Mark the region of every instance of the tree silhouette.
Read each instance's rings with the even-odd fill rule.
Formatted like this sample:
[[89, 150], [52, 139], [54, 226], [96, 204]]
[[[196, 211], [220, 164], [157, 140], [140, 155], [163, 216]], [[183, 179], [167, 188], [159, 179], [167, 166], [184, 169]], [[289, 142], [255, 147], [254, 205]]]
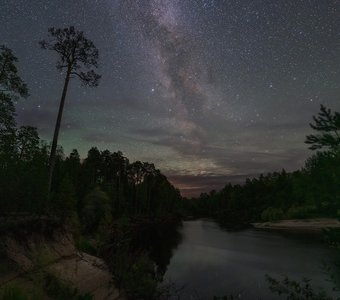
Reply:
[[[87, 39], [82, 31], [77, 31], [73, 26], [62, 29], [53, 27], [48, 29], [50, 39], [39, 41], [42, 49], [52, 50], [58, 53], [59, 59], [57, 62], [56, 66], [58, 70], [66, 70], [65, 80], [59, 107], [58, 115], [55, 127], [52, 145], [49, 162], [49, 170], [48, 193], [50, 192], [51, 188], [54, 166], [55, 166], [56, 152], [59, 132], [65, 100], [70, 79], [74, 77], [78, 77], [84, 86], [97, 87], [100, 77], [91, 67], [98, 68], [98, 51], [93, 42]], [[88, 70], [85, 72], [81, 70], [84, 68]]]
[[17, 132], [17, 138], [18, 156], [19, 160], [31, 160], [34, 156], [39, 150], [39, 143], [40, 141], [37, 130], [35, 127], [29, 126], [21, 126]]
[[18, 75], [18, 71], [15, 65], [18, 61], [17, 57], [13, 54], [12, 50], [2, 44], [0, 47], [0, 93], [9, 95], [13, 96], [17, 96], [28, 97], [28, 91], [27, 86]]
[[13, 101], [18, 99], [20, 97], [28, 97], [28, 90], [26, 85], [19, 76], [16, 64], [18, 61], [17, 57], [13, 54], [12, 50], [2, 45], [0, 47], [0, 155], [7, 154], [5, 155], [13, 156], [15, 141], [16, 128], [15, 113], [15, 107]]
[[325, 147], [330, 150], [335, 151], [339, 149], [340, 145], [340, 113], [336, 112], [332, 113], [331, 109], [328, 109], [323, 105], [320, 106], [320, 111], [317, 116], [313, 116], [314, 124], [311, 123], [310, 126], [315, 130], [322, 133], [316, 135], [312, 134], [307, 136], [305, 143], [311, 145], [308, 149], [315, 150], [320, 149]]

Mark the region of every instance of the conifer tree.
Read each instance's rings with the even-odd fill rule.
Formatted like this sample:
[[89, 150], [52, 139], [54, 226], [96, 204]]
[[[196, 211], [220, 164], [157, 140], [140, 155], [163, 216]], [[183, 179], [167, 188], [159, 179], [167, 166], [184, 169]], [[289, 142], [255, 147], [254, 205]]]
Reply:
[[317, 116], [313, 116], [314, 124], [310, 124], [311, 128], [321, 133], [317, 134], [312, 134], [307, 136], [305, 143], [311, 145], [308, 149], [315, 150], [325, 148], [332, 151], [337, 151], [340, 147], [340, 112], [333, 112], [329, 109], [322, 105], [321, 104], [320, 111]]
[[[76, 77], [79, 79], [84, 86], [97, 87], [101, 76], [96, 73], [93, 69], [98, 67], [98, 50], [93, 43], [93, 42], [86, 38], [82, 31], [78, 31], [72, 26], [64, 29], [52, 27], [48, 29], [49, 35], [49, 39], [40, 41], [41, 48], [54, 51], [58, 54], [59, 58], [56, 65], [57, 69], [61, 71], [66, 70], [64, 85], [60, 102], [58, 114], [54, 132], [53, 140], [50, 154], [49, 165], [49, 171], [48, 192], [50, 192], [52, 183], [53, 172], [55, 164], [58, 138], [67, 91], [70, 79]], [[86, 72], [82, 70], [86, 68]]]

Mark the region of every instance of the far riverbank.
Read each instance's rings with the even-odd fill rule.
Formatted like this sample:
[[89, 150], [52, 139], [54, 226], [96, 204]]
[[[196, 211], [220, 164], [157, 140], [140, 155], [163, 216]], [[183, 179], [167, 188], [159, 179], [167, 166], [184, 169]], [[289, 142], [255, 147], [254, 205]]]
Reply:
[[251, 223], [252, 226], [258, 229], [263, 229], [284, 230], [302, 231], [309, 232], [320, 232], [325, 229], [330, 228], [340, 228], [340, 221], [336, 219], [324, 218], [316, 218], [314, 219], [298, 219], [280, 220], [268, 222], [258, 223]]

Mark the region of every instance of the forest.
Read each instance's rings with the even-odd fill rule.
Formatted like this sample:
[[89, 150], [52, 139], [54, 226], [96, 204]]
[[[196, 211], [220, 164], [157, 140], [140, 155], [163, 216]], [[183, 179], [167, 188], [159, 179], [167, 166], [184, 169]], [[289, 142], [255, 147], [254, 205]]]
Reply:
[[317, 151], [311, 157], [306, 160], [304, 167], [299, 170], [292, 172], [281, 171], [260, 175], [256, 178], [248, 179], [241, 185], [234, 185], [229, 183], [221, 190], [201, 194], [199, 198], [187, 199], [184, 202], [186, 212], [195, 216], [212, 217], [227, 225], [244, 224], [256, 221], [269, 221], [283, 219], [300, 219], [305, 218], [328, 217], [338, 218], [340, 214], [340, 190], [339, 186], [340, 170], [340, 113], [331, 111], [321, 104], [319, 115], [313, 117], [313, 123], [309, 125], [318, 133], [308, 135], [305, 142], [311, 150]]
[[[97, 66], [98, 51], [91, 41], [85, 38], [83, 32], [76, 31], [73, 27], [62, 29], [49, 28], [49, 40], [42, 40], [40, 44], [42, 49], [52, 50], [60, 54], [60, 59], [57, 63], [57, 70], [67, 69], [53, 140], [51, 145], [40, 139], [37, 129], [31, 126], [17, 126], [16, 121], [15, 103], [29, 96], [28, 87], [20, 77], [16, 66], [18, 59], [8, 47], [0, 46], [0, 81], [1, 87], [0, 98], [1, 102], [0, 121], [0, 191], [2, 212], [33, 213], [40, 214], [45, 213], [54, 214], [64, 219], [77, 215], [80, 219], [102, 220], [105, 214], [114, 217], [125, 215], [145, 215], [151, 218], [166, 214], [171, 214], [178, 209], [180, 196], [179, 191], [175, 189], [153, 164], [139, 161], [132, 163], [119, 151], [113, 152], [108, 150], [100, 151], [95, 147], [90, 149], [86, 158], [81, 159], [78, 152], [75, 148], [67, 157], [63, 152], [62, 147], [58, 145], [58, 138], [65, 99], [69, 81], [76, 76], [82, 84], [92, 87], [96, 87], [100, 78], [92, 69], [85, 72], [81, 70]], [[99, 215], [86, 218], [95, 212]], [[103, 201], [95, 200], [102, 197]], [[87, 217], [81, 217], [87, 213]]]
[[[215, 217], [228, 223], [237, 219], [246, 222], [257, 220], [272, 220], [286, 218], [305, 218], [317, 216], [337, 217], [340, 199], [338, 184], [340, 172], [340, 112], [333, 112], [322, 104], [318, 114], [310, 125], [316, 133], [307, 136], [305, 142], [314, 153], [305, 163], [303, 168], [294, 172], [278, 171], [247, 180], [243, 185], [233, 185], [229, 183], [221, 190], [201, 194], [199, 198], [181, 200], [180, 192], [174, 188], [164, 175], [151, 163], [137, 161], [132, 163], [120, 151], [112, 152], [108, 150], [101, 151], [94, 147], [88, 151], [87, 157], [81, 158], [77, 150], [73, 150], [69, 155], [65, 155], [61, 146], [57, 144], [65, 99], [69, 82], [73, 78], [77, 78], [85, 85], [92, 87], [98, 86], [100, 76], [90, 68], [97, 68], [98, 51], [91, 41], [87, 40], [82, 33], [72, 27], [63, 29], [49, 28], [49, 40], [41, 40], [41, 48], [57, 52], [59, 59], [56, 66], [58, 70], [66, 70], [64, 85], [52, 145], [40, 139], [37, 129], [29, 125], [17, 127], [15, 107], [16, 103], [29, 96], [28, 87], [20, 77], [17, 65], [18, 59], [8, 47], [1, 45], [0, 62], [1, 105], [0, 118], [0, 183], [1, 207], [3, 213], [15, 212], [19, 213], [54, 214], [65, 219], [73, 217], [80, 220], [93, 219], [100, 220], [106, 214], [115, 217], [126, 215], [144, 215], [154, 219], [158, 216], [178, 214]], [[94, 210], [100, 216], [85, 219], [84, 214], [94, 214]], [[97, 196], [108, 200], [96, 202]], [[85, 68], [90, 70], [86, 72], [81, 70]]]
[[40, 42], [43, 49], [52, 50], [60, 54], [60, 60], [57, 64], [57, 70], [66, 70], [64, 87], [52, 144], [40, 139], [37, 128], [29, 125], [18, 126], [16, 119], [16, 104], [29, 96], [29, 89], [20, 76], [17, 67], [18, 60], [13, 51], [4, 45], [0, 47], [0, 203], [1, 219], [24, 216], [47, 216], [71, 227], [79, 250], [104, 257], [115, 276], [117, 285], [127, 290], [130, 299], [161, 299], [157, 286], [165, 272], [172, 254], [170, 249], [162, 258], [157, 251], [157, 242], [166, 232], [171, 250], [178, 245], [180, 238], [170, 227], [180, 226], [181, 220], [190, 217], [198, 218], [206, 217], [218, 220], [222, 224], [232, 228], [245, 226], [252, 222], [321, 217], [340, 218], [340, 113], [321, 105], [319, 114], [313, 117], [311, 127], [316, 133], [307, 136], [305, 142], [314, 153], [300, 170], [292, 172], [281, 171], [265, 174], [249, 179], [243, 184], [228, 184], [220, 190], [202, 194], [197, 198], [182, 198], [180, 193], [152, 163], [139, 161], [131, 162], [119, 150], [100, 150], [93, 146], [83, 158], [75, 148], [69, 155], [64, 153], [62, 146], [57, 144], [64, 104], [70, 79], [77, 78], [85, 85], [96, 87], [101, 77], [92, 70], [82, 73], [81, 67], [97, 67], [98, 52], [92, 43], [84, 38], [83, 34], [71, 27], [63, 30], [51, 28], [48, 32], [54, 40]]
[[[0, 232], [12, 231], [23, 219], [34, 227], [46, 221], [59, 226], [67, 226], [73, 235], [77, 250], [104, 258], [114, 274], [116, 287], [123, 288], [131, 299], [137, 298], [154, 299], [158, 290], [159, 274], [166, 272], [161, 259], [152, 254], [153, 250], [149, 243], [175, 228], [180, 223], [181, 209], [181, 194], [152, 163], [138, 161], [132, 162], [119, 151], [113, 152], [92, 147], [85, 158], [81, 158], [77, 150], [73, 150], [69, 155], [65, 155], [61, 146], [57, 145], [57, 134], [55, 133], [52, 145], [41, 139], [36, 128], [32, 126], [18, 126], [16, 120], [16, 103], [29, 96], [28, 87], [20, 77], [17, 67], [18, 59], [8, 47], [1, 45], [0, 52], [0, 212]], [[50, 293], [51, 299], [80, 299], [73, 289], [61, 284], [58, 280]], [[83, 82], [95, 81], [99, 79], [90, 70], [89, 73], [79, 73]], [[5, 299], [30, 299], [25, 296], [12, 296], [18, 292], [16, 288], [9, 290]], [[0, 264], [6, 264], [9, 260], [3, 257], [6, 247], [0, 242]], [[68, 29], [56, 31], [60, 34], [77, 34], [80, 38], [83, 34], [67, 28]], [[50, 285], [50, 277], [47, 273], [43, 276], [48, 282], [43, 284], [42, 290], [49, 291]], [[86, 47], [92, 48], [91, 42], [83, 40]], [[165, 254], [165, 262], [169, 260], [170, 253]], [[59, 131], [62, 110], [59, 110], [59, 126]], [[158, 261], [159, 271], [153, 268]], [[78, 71], [79, 65], [72, 65]], [[178, 243], [170, 239], [168, 243]], [[152, 259], [146, 258], [146, 252]], [[131, 272], [131, 268], [135, 268], [135, 272]]]

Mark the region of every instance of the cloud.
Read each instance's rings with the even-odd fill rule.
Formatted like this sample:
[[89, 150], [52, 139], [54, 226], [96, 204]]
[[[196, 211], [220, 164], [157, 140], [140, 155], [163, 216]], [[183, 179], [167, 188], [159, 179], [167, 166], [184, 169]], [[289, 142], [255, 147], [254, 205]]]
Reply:
[[155, 137], [157, 138], [167, 136], [169, 133], [169, 131], [165, 129], [161, 128], [139, 128], [132, 131], [132, 132], [140, 136], [146, 137], [147, 138], [151, 138]]
[[[45, 109], [32, 108], [30, 109], [26, 109], [19, 112], [17, 119], [19, 125], [25, 125], [29, 124], [29, 125], [37, 127], [40, 134], [44, 135], [52, 135], [54, 130], [57, 114], [57, 110], [53, 112], [49, 110]], [[70, 118], [64, 118], [61, 125], [61, 131], [66, 132], [81, 129], [81, 126], [77, 120]], [[50, 137], [52, 140], [52, 136]]]
[[190, 175], [168, 175], [169, 181], [181, 190], [182, 196], [188, 197], [192, 197], [199, 196], [201, 193], [213, 190], [218, 190], [222, 189], [225, 185], [229, 183], [236, 184], [241, 184], [245, 182], [246, 178], [252, 178], [257, 176], [260, 174], [243, 174], [241, 175], [222, 175], [218, 176], [214, 175], [200, 175], [196, 176]]
[[116, 135], [110, 133], [97, 131], [93, 131], [91, 132], [87, 132], [82, 135], [82, 140], [93, 143], [112, 143], [116, 141], [117, 141], [117, 139]]
[[[252, 150], [246, 151], [228, 150], [210, 147], [210, 151], [206, 159], [214, 157], [212, 165], [204, 164], [202, 170], [198, 169], [195, 170], [197, 174], [182, 174], [177, 170], [169, 170], [165, 172], [172, 183], [181, 190], [183, 196], [197, 196], [202, 192], [206, 192], [214, 189], [219, 190], [228, 183], [238, 184], [242, 184], [246, 178], [252, 178], [257, 177], [261, 174], [266, 174], [269, 172], [279, 171], [283, 169], [290, 171], [294, 171], [297, 165], [302, 166], [307, 157], [305, 150], [280, 151], [269, 153]], [[198, 157], [191, 158], [196, 161], [196, 165], [199, 166], [199, 160], [205, 158], [204, 153]]]

